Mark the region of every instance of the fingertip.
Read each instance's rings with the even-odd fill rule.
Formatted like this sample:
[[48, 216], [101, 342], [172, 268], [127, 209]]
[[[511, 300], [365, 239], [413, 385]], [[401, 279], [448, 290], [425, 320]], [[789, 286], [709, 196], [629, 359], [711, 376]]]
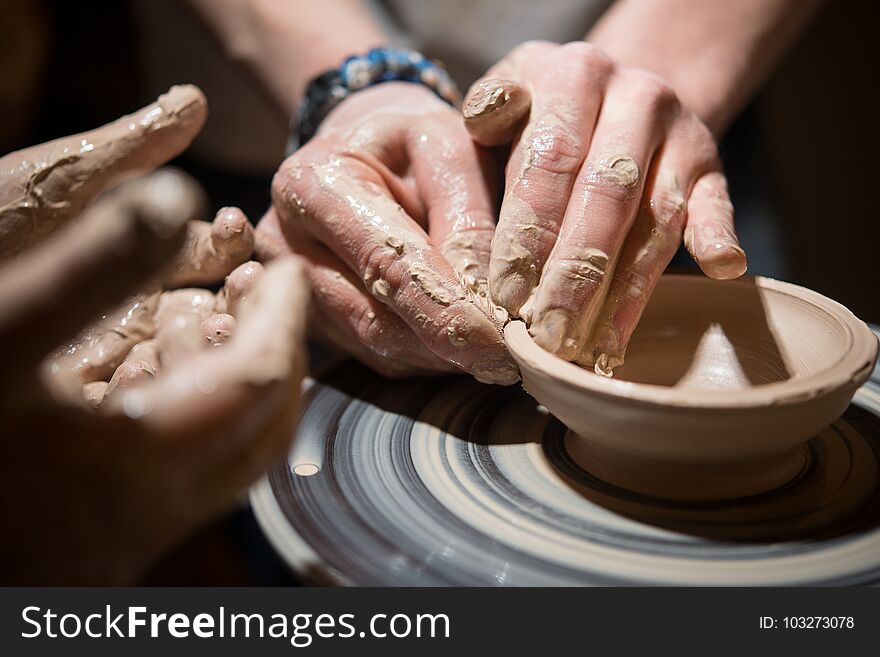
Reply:
[[703, 272], [711, 278], [719, 280], [731, 280], [741, 277], [747, 270], [747, 257], [742, 248], [737, 245], [726, 243], [714, 243], [705, 246], [697, 256], [697, 261]]
[[526, 89], [514, 81], [500, 78], [487, 78], [473, 84], [466, 95], [462, 107], [462, 114], [465, 125], [474, 140], [485, 146], [498, 146], [512, 141], [520, 124], [526, 117], [530, 109], [531, 101], [530, 95]]

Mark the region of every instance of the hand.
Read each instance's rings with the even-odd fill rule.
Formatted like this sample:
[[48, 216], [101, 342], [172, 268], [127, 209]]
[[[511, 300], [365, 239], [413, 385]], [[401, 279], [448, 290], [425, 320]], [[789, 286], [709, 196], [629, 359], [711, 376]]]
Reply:
[[408, 83], [388, 82], [353, 94], [328, 115], [315, 138], [284, 162], [273, 181], [273, 208], [257, 229], [257, 253], [264, 258], [291, 250], [303, 259], [312, 285], [316, 326], [328, 337], [380, 372], [390, 375], [464, 370], [484, 382], [508, 384], [518, 381], [518, 372], [503, 344], [501, 331], [506, 315], [486, 298], [489, 250], [495, 222], [492, 199], [484, 160], [461, 124], [458, 114], [426, 88]]
[[673, 256], [684, 234], [685, 244], [706, 275], [719, 279], [736, 278], [746, 271], [746, 259], [734, 233], [732, 208], [713, 136], [694, 113], [681, 105], [672, 89], [652, 73], [618, 66], [596, 47], [584, 42], [561, 45], [532, 41], [513, 50], [468, 91], [462, 112], [469, 131], [477, 143], [490, 147], [512, 142], [498, 227], [492, 243], [489, 283], [492, 299], [512, 315], [524, 317], [536, 342], [547, 350], [607, 375], [623, 361], [627, 344], [660, 275]]
[[[0, 270], [0, 433], [4, 455], [0, 477], [0, 515], [6, 536], [0, 554], [16, 568], [7, 570], [5, 580], [29, 583], [130, 583], [175, 542], [235, 502], [242, 490], [287, 450], [299, 405], [299, 391], [304, 365], [305, 305], [309, 294], [298, 263], [288, 256], [265, 268], [246, 262], [230, 273], [222, 294], [190, 289], [161, 292], [160, 281], [197, 282], [208, 269], [220, 277], [249, 255], [250, 226], [238, 209], [221, 210], [212, 227], [187, 222], [198, 202], [189, 187], [165, 173], [103, 196], [74, 221], [72, 210], [60, 217], [56, 210], [84, 204], [82, 190], [95, 197], [113, 179], [106, 175], [123, 145], [130, 161], [153, 167], [168, 133], [177, 134], [173, 148], [162, 150], [167, 158], [186, 147], [201, 126], [201, 118], [182, 127], [180, 114], [167, 113], [160, 100], [158, 113], [148, 110], [129, 122], [142, 127], [120, 133], [114, 124], [87, 134], [95, 148], [73, 162], [59, 158], [48, 177], [34, 179], [21, 193], [51, 189], [53, 204], [0, 209], [3, 244], [16, 255]], [[87, 137], [79, 136], [27, 150], [28, 160], [45, 161]], [[205, 100], [195, 88], [177, 90], [195, 116], [205, 117]], [[45, 355], [78, 333], [66, 349], [45, 361]], [[195, 258], [188, 267], [179, 257], [182, 247]], [[19, 189], [6, 178], [0, 189]], [[8, 161], [22, 162], [22, 153], [13, 153]], [[35, 236], [55, 232], [37, 244]], [[86, 328], [102, 312], [105, 319]]]

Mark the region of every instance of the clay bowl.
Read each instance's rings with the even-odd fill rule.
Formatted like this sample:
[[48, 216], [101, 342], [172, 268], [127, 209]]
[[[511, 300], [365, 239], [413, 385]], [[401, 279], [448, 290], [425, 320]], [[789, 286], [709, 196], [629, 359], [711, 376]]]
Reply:
[[568, 453], [585, 470], [604, 481], [635, 492], [667, 498], [689, 500], [725, 499], [758, 494], [794, 480], [812, 458], [806, 443], [842, 415], [858, 387], [869, 377], [877, 357], [877, 339], [868, 327], [843, 306], [811, 290], [766, 278], [747, 278], [723, 282], [696, 275], [664, 275], [660, 281], [627, 350], [626, 361], [609, 380], [556, 357], [535, 344], [522, 321], [510, 322], [504, 331], [507, 345], [521, 369], [524, 388], [570, 429], [566, 439]]

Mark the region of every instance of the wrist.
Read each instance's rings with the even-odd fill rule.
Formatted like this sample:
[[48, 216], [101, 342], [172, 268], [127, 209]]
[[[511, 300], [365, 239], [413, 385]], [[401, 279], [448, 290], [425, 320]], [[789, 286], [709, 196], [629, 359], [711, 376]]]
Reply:
[[319, 126], [332, 110], [348, 98], [372, 88], [393, 84], [419, 88], [454, 107], [458, 102], [461, 94], [441, 63], [426, 58], [418, 52], [406, 48], [384, 47], [373, 49], [364, 54], [349, 56], [336, 68], [325, 71], [311, 80], [296, 114], [295, 123], [288, 149], [288, 153], [305, 144], [316, 133]]

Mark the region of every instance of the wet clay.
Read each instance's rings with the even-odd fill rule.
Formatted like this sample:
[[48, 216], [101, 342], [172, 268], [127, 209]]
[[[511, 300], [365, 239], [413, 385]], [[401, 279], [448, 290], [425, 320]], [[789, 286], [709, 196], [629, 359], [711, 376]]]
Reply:
[[176, 260], [173, 270], [165, 277], [164, 284], [169, 287], [209, 284], [221, 280], [237, 267], [250, 259], [254, 250], [254, 235], [253, 228], [241, 209], [227, 207], [218, 211], [212, 223], [195, 220], [188, 223], [186, 240], [180, 256]]
[[789, 481], [805, 463], [804, 443], [841, 415], [856, 390], [869, 376], [877, 357], [877, 339], [866, 326], [841, 305], [810, 290], [764, 278], [717, 281], [700, 276], [663, 275], [629, 344], [626, 362], [615, 370], [614, 379], [604, 378], [550, 354], [537, 345], [522, 322], [511, 322], [505, 329], [505, 341], [521, 369], [525, 389], [573, 431], [581, 442], [575, 451], [593, 474], [630, 490], [677, 499], [714, 499], [755, 494]]
[[153, 335], [155, 328], [154, 317], [159, 301], [159, 293], [143, 293], [134, 296], [117, 309], [107, 314], [82, 332], [47, 360], [50, 371], [64, 370], [71, 371], [84, 383], [101, 380], [108, 381], [128, 352], [138, 343]]
[[[414, 314], [423, 329], [429, 318], [441, 328], [453, 317], [459, 318], [454, 337], [439, 328], [435, 339], [426, 345], [448, 361], [487, 383], [509, 384], [517, 380], [516, 369], [501, 345], [502, 324], [495, 307], [480, 290], [476, 277], [467, 278], [471, 261], [476, 263], [476, 249], [474, 244], [456, 243], [466, 262], [454, 267], [431, 245], [421, 228], [410, 218], [402, 207], [374, 185], [360, 180], [349, 169], [350, 161], [331, 157], [327, 162], [312, 163], [309, 167], [318, 186], [345, 210], [345, 216], [358, 218], [357, 230], [353, 230], [349, 218], [345, 227], [334, 225], [344, 219], [328, 213], [323, 216], [315, 231], [329, 230], [340, 239], [351, 239], [357, 243], [339, 245], [344, 251], [355, 252], [363, 241], [382, 246], [374, 251], [363, 276], [364, 288], [380, 301], [394, 308], [415, 306], [424, 311]], [[473, 351], [473, 344], [488, 344], [491, 340], [497, 348], [490, 362], [483, 362]], [[289, 192], [273, 188], [273, 195], [287, 194], [276, 199], [276, 203], [292, 204]], [[359, 264], [349, 263], [355, 269], [360, 269]], [[418, 319], [423, 314], [426, 321]]]
[[473, 83], [463, 102], [462, 114], [466, 127], [475, 140], [486, 146], [498, 146], [510, 140], [513, 131], [526, 117], [530, 109], [531, 100], [527, 91], [514, 81], [496, 78], [490, 78]]
[[214, 294], [208, 290], [196, 288], [184, 288], [179, 290], [169, 291], [162, 293], [155, 319], [156, 323], [156, 331], [161, 367], [166, 368], [170, 364], [188, 359], [202, 350], [206, 345], [201, 324], [214, 313], [215, 299]]
[[248, 261], [234, 269], [225, 280], [224, 286], [218, 294], [214, 310], [219, 313], [223, 313], [238, 316], [238, 309], [250, 292], [262, 278], [265, 272], [263, 265], [254, 261]]
[[183, 151], [199, 131], [206, 118], [206, 101], [200, 90], [192, 85], [174, 86], [153, 104], [95, 130], [65, 138], [6, 155], [0, 162], [0, 261], [14, 257], [56, 230], [68, 220], [76, 216], [103, 190], [136, 172], [152, 170]]

